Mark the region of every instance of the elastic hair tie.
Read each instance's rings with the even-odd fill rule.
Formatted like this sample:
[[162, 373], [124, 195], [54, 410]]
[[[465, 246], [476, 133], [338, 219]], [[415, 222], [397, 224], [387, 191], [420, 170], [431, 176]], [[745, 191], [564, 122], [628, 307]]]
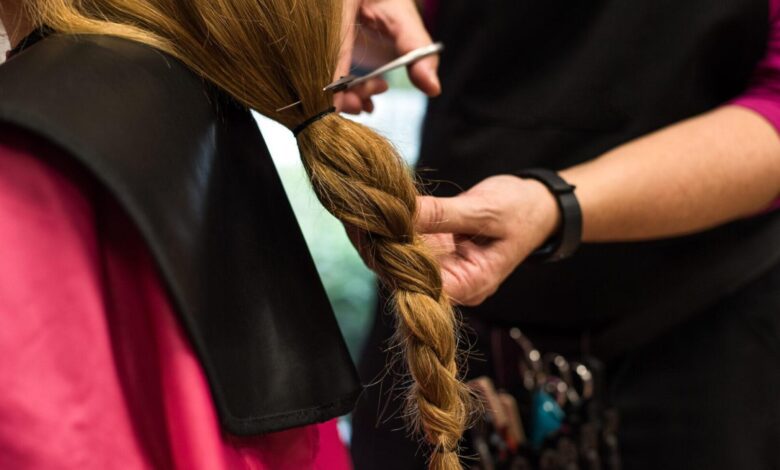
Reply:
[[332, 106], [327, 109], [307, 119], [303, 122], [292, 129], [292, 133], [297, 137], [299, 133], [306, 129], [310, 125], [328, 115], [336, 111], [335, 107]]
[[450, 448], [445, 448], [445, 447], [441, 445], [433, 446], [433, 453], [440, 454], [456, 453], [457, 452], [459, 447], [457, 442]]

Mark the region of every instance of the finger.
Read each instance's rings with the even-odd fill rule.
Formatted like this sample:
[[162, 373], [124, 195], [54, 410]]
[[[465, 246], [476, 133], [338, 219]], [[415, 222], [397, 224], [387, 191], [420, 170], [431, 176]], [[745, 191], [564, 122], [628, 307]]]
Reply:
[[418, 196], [417, 201], [417, 208], [415, 220], [415, 226], [418, 232], [423, 233], [457, 233], [457, 231], [449, 229], [454, 225], [453, 219], [458, 217], [453, 204], [450, 204], [450, 198], [442, 198], [430, 196]]
[[[356, 29], [356, 34], [352, 56], [352, 67], [356, 66], [361, 69], [368, 70], [377, 68], [396, 58], [397, 54], [394, 43], [388, 39], [388, 37], [379, 31], [362, 24], [362, 17]], [[364, 2], [371, 0], [364, 0]]]
[[356, 36], [356, 22], [360, 0], [344, 0], [342, 15], [342, 21], [341, 42], [337, 65], [334, 76], [335, 79], [348, 74], [351, 67], [353, 50]]
[[448, 257], [448, 259], [441, 260], [442, 266], [442, 287], [446, 295], [450, 298], [451, 302], [457, 305], [474, 306], [478, 305], [491, 295], [490, 288], [487, 286], [479, 283], [475, 284], [473, 279], [463, 270], [463, 260], [458, 260], [454, 257]]
[[367, 98], [367, 99], [362, 100], [362, 107], [365, 112], [371, 114], [374, 110], [374, 106], [373, 102], [371, 98]]
[[420, 60], [408, 66], [408, 71], [409, 77], [414, 85], [429, 97], [435, 97], [441, 94], [441, 86], [437, 72], [439, 61], [438, 55], [433, 55]]
[[[381, 2], [369, 4], [361, 9], [361, 15], [369, 26], [382, 32], [391, 38], [398, 54], [404, 54], [420, 47], [430, 45], [432, 41], [412, 0]], [[420, 60], [409, 66], [408, 71], [411, 80], [414, 85], [429, 96], [436, 96], [442, 91], [437, 72], [439, 60], [437, 54]]]
[[[343, 76], [348, 75], [351, 67], [353, 50], [356, 36], [356, 22], [359, 5], [359, 0], [344, 0], [342, 15], [342, 23], [341, 42], [336, 69], [333, 79], [335, 80]], [[344, 103], [345, 97], [343, 93], [334, 94], [334, 106], [338, 109], [342, 110], [346, 107]], [[352, 111], [343, 111], [347, 113]]]
[[336, 105], [337, 109], [341, 112], [352, 114], [360, 114], [363, 108], [363, 100], [357, 94], [348, 92], [338, 94], [335, 96], [340, 96], [340, 103]]
[[456, 252], [456, 246], [454, 237], [452, 234], [442, 233], [432, 233], [430, 234], [422, 234], [421, 237], [423, 241], [430, 251], [437, 259]]
[[458, 305], [464, 305], [464, 301], [467, 297], [467, 290], [459, 281], [458, 277], [454, 275], [451, 271], [444, 266], [445, 262], [441, 260], [442, 268], [441, 274], [442, 278], [442, 287], [444, 292], [450, 299], [453, 304]]
[[334, 98], [335, 105], [340, 112], [351, 114], [359, 114], [361, 111], [372, 112], [374, 108], [373, 103], [370, 98], [375, 95], [385, 92], [388, 88], [387, 82], [381, 78], [375, 78], [349, 90], [334, 95], [339, 97], [338, 101]]
[[515, 243], [504, 240], [499, 240], [486, 245], [465, 241], [460, 245], [459, 253], [467, 263], [463, 263], [470, 269], [465, 270], [465, 277], [469, 278], [473, 287], [471, 294], [463, 304], [471, 306], [478, 305], [495, 293], [516, 268], [520, 261], [517, 256]]
[[461, 196], [452, 197], [419, 196], [417, 200], [417, 212], [415, 222], [416, 229], [421, 233], [435, 233], [440, 232], [467, 235], [478, 235], [488, 237], [498, 237], [503, 235], [503, 225], [498, 221], [493, 221], [493, 214], [481, 205], [475, 202], [472, 197]]
[[381, 94], [388, 90], [388, 83], [381, 76], [367, 81], [351, 89], [350, 92], [354, 93], [361, 97], [361, 99], [368, 99], [375, 95]]
[[516, 266], [512, 243], [501, 240], [484, 244], [475, 242], [467, 238], [456, 237], [457, 245], [457, 250], [449, 255], [437, 257], [442, 268], [442, 279], [445, 292], [456, 300], [460, 305], [476, 306], [494, 294], [505, 279], [509, 276]]

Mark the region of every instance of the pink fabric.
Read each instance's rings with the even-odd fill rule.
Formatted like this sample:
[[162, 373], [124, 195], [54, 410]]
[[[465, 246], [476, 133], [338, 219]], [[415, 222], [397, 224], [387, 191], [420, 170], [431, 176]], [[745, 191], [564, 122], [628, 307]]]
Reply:
[[746, 91], [730, 103], [754, 110], [768, 120], [776, 129], [780, 132], [780, 0], [769, 0], [769, 15], [770, 27], [766, 54], [755, 70], [749, 86]]
[[[769, 18], [770, 24], [766, 55], [754, 71], [751, 83], [746, 91], [730, 103], [753, 110], [765, 118], [776, 130], [780, 133], [780, 0], [769, 0]], [[769, 212], [780, 209], [780, 196], [765, 210]]]
[[129, 220], [108, 197], [77, 172], [64, 166], [57, 151], [37, 140], [0, 127], [0, 469], [171, 469], [344, 470], [350, 468], [346, 450], [338, 438], [335, 421], [252, 438], [232, 437], [221, 433], [205, 376], [176, 318], [145, 246]]

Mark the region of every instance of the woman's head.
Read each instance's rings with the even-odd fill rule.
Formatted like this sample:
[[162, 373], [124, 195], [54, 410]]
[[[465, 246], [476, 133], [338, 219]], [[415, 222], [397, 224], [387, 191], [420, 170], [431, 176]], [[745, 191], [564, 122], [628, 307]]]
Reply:
[[[324, 206], [350, 229], [362, 231], [372, 266], [391, 294], [397, 321], [397, 340], [413, 380], [408, 393], [408, 414], [416, 428], [434, 448], [430, 468], [451, 469], [460, 468], [456, 452], [459, 439], [466, 426], [470, 397], [466, 387], [459, 381], [456, 361], [457, 343], [457, 320], [443, 291], [439, 267], [414, 230], [417, 190], [410, 171], [389, 143], [368, 128], [331, 113], [305, 128], [297, 137], [304, 165], [317, 195]], [[24, 4], [33, 23], [47, 26], [60, 33], [107, 34], [142, 42], [172, 54], [242, 103], [292, 128], [332, 106], [333, 96], [321, 89], [333, 79], [341, 41], [342, 0], [27, 0]], [[301, 104], [276, 111], [300, 99]]]
[[[324, 93], [316, 93], [310, 83], [328, 83], [334, 72], [339, 47], [341, 6], [339, 1], [300, 0], [26, 0], [25, 5], [33, 20], [64, 33], [109, 34], [143, 42], [178, 57], [198, 73], [221, 87], [237, 99], [290, 127], [305, 117], [328, 105], [331, 99]], [[302, 105], [278, 113], [274, 110], [299, 99]]]

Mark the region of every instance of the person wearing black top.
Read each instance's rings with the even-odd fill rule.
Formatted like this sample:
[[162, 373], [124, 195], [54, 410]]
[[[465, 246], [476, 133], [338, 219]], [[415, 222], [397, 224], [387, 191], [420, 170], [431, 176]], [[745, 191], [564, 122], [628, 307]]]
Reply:
[[[606, 1], [576, 3], [452, 0], [441, 5], [432, 36], [448, 45], [441, 62], [442, 97], [431, 101], [425, 118], [419, 166], [435, 197], [422, 198], [419, 225], [440, 248], [446, 289], [462, 307], [463, 318], [479, 332], [491, 327], [519, 326], [541, 351], [554, 351], [574, 357], [587, 353], [606, 362], [606, 398], [620, 413], [619, 443], [625, 469], [780, 469], [780, 371], [780, 212], [771, 210], [780, 192], [780, 142], [772, 122], [736, 98], [747, 90], [766, 51], [768, 33], [767, 0], [626, 2]], [[357, 469], [424, 468], [415, 444], [406, 438], [390, 393], [392, 377], [364, 393], [354, 416], [353, 455]], [[378, 314], [359, 366], [363, 382], [375, 380], [385, 362], [390, 320]], [[490, 339], [481, 335], [474, 348], [481, 354], [470, 364], [472, 376], [492, 371]], [[383, 420], [374, 417], [377, 410], [386, 409]]]

